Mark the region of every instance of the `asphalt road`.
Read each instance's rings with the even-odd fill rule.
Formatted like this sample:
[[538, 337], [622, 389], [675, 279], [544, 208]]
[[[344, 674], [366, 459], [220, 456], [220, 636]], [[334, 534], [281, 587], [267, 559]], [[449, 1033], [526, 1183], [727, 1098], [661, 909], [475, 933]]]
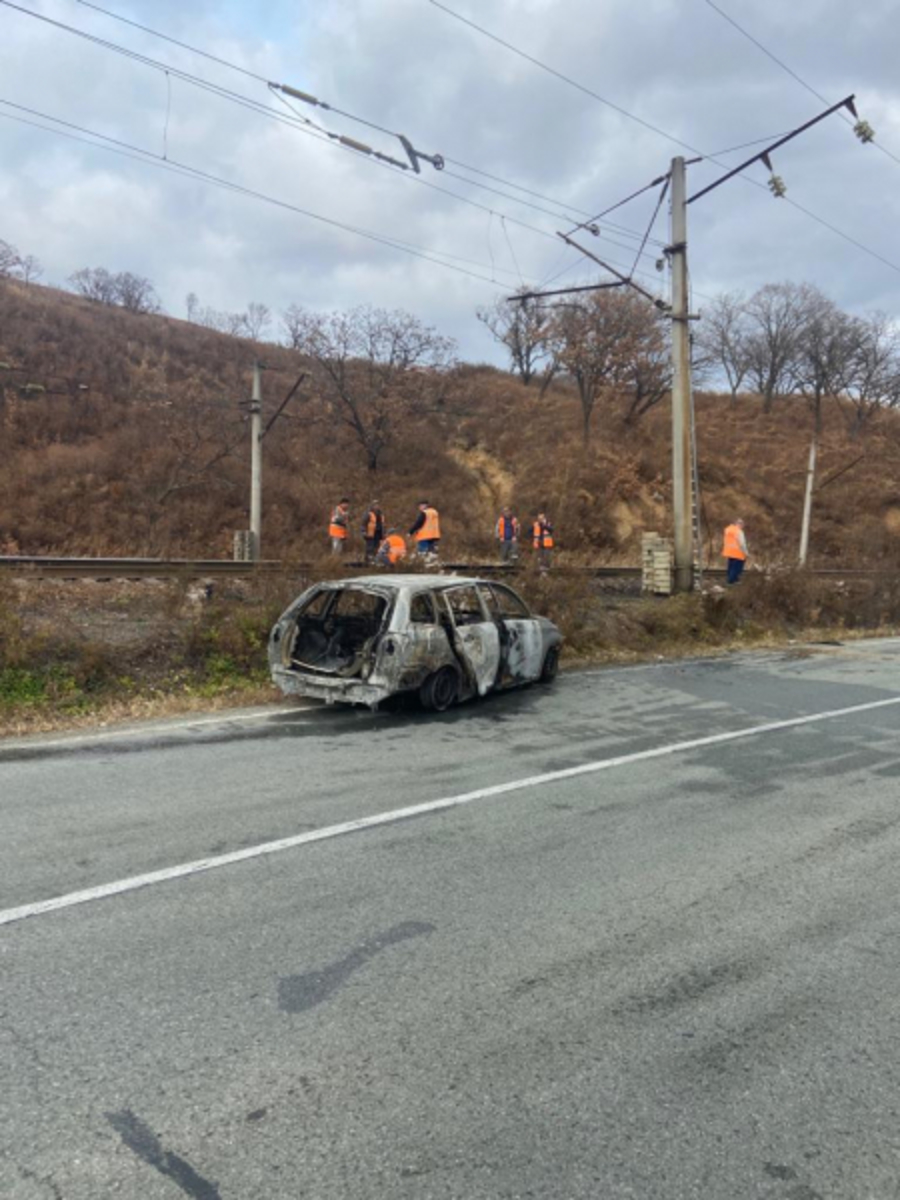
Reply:
[[900, 641], [882, 641], [582, 674], [436, 716], [315, 709], [243, 714], [88, 736], [0, 742], [0, 1195], [6, 1200], [217, 1200], [416, 1198], [899, 1200], [900, 1189]]

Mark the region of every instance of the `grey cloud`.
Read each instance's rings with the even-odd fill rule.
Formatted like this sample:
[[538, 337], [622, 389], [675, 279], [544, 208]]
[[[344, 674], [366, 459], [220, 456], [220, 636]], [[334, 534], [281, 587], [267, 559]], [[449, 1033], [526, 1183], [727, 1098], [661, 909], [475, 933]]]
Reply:
[[[552, 237], [563, 221], [426, 169], [416, 183], [174, 80], [167, 142], [170, 156], [336, 219], [466, 260], [456, 264], [496, 279], [496, 288], [261, 203], [0, 120], [0, 154], [15, 168], [0, 179], [1, 236], [40, 256], [56, 280], [85, 264], [134, 269], [153, 278], [169, 310], [180, 316], [187, 290], [216, 308], [239, 308], [257, 298], [277, 310], [292, 302], [331, 308], [367, 302], [405, 306], [457, 337], [470, 358], [496, 355], [473, 310], [519, 282], [519, 268], [532, 283], [578, 258]], [[280, 4], [259, 22], [259, 5], [134, 0], [127, 14], [278, 80], [288, 81], [410, 136], [418, 146], [491, 171], [593, 213], [664, 170], [678, 147], [500, 48], [422, 0], [340, 0], [308, 7]], [[653, 124], [706, 151], [783, 131], [817, 112], [821, 105], [700, 0], [572, 0], [564, 6], [544, 0], [501, 0], [489, 6], [452, 0], [465, 13]], [[758, 189], [736, 180], [691, 208], [692, 275], [698, 294], [785, 278], [809, 280], [852, 309], [898, 308], [900, 275]], [[164, 76], [0, 9], [0, 58], [6, 97], [160, 152], [169, 90]], [[872, 3], [856, 15], [834, 0], [810, 0], [799, 6], [764, 0], [751, 7], [720, 1], [829, 99], [855, 90], [876, 130], [900, 156], [900, 92], [893, 62], [892, 3]], [[898, 166], [833, 119], [775, 157], [792, 198], [897, 261]], [[41, 10], [264, 101], [264, 86], [95, 15], [66, 0], [43, 0]], [[306, 114], [392, 153], [398, 143], [319, 109]], [[543, 230], [539, 235], [424, 186], [445, 187]], [[624, 225], [639, 230], [650, 216], [652, 196], [614, 215]], [[602, 239], [591, 247], [626, 265], [634, 252]], [[690, 170], [695, 187], [716, 177], [721, 169], [706, 162]], [[565, 274], [567, 283], [592, 278], [586, 265]]]

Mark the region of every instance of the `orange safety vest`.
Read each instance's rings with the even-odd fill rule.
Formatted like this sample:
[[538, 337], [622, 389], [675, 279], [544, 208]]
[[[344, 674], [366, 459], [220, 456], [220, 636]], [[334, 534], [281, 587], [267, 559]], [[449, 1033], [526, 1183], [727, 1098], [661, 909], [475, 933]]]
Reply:
[[428, 507], [424, 511], [425, 520], [423, 525], [416, 531], [415, 536], [417, 543], [422, 541], [439, 540], [441, 536], [438, 511], [432, 507]]
[[533, 528], [533, 543], [535, 549], [551, 549], [554, 545], [553, 537], [550, 528], [540, 521], [535, 521]]
[[338, 507], [332, 513], [331, 521], [329, 527], [329, 535], [331, 538], [346, 539], [348, 535], [348, 531], [346, 523], [348, 514]]
[[[365, 528], [365, 537], [372, 538], [376, 537], [379, 521], [379, 515], [371, 508], [368, 512]], [[384, 528], [385, 520], [383, 512], [380, 517], [382, 528]]]
[[722, 556], [727, 559], [746, 560], [747, 555], [741, 545], [741, 530], [739, 526], [732, 524], [725, 528]]
[[386, 555], [390, 565], [394, 565], [406, 555], [407, 550], [404, 538], [398, 534], [390, 534], [385, 538], [380, 547], [379, 552], [387, 546]]

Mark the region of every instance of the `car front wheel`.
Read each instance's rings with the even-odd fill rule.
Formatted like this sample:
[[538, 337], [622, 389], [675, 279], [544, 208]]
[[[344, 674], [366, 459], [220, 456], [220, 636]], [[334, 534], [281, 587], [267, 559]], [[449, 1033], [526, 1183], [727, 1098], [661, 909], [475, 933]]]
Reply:
[[451, 666], [445, 666], [427, 678], [420, 689], [421, 702], [425, 708], [438, 712], [443, 712], [450, 708], [457, 700], [459, 691], [459, 680], [457, 672]]

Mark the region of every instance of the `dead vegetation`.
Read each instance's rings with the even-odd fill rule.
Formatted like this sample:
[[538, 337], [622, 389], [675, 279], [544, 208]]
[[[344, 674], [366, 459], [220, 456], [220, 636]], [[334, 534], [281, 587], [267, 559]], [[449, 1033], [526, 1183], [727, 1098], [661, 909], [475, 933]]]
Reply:
[[[308, 583], [334, 574], [333, 564], [325, 557], [314, 572], [287, 572], [253, 582], [215, 583], [210, 596], [203, 585], [188, 581], [107, 582], [0, 579], [0, 735], [280, 699], [269, 683], [266, 644], [270, 628], [291, 599]], [[814, 639], [829, 640], [895, 631], [900, 627], [900, 580], [893, 573], [867, 581], [822, 581], [794, 571], [746, 574], [741, 586], [726, 592], [719, 588], [667, 600], [618, 594], [582, 575], [541, 575], [523, 570], [514, 581], [536, 611], [555, 619], [566, 635], [564, 666], [626, 663], [677, 655], [721, 653], [731, 649]]]
[[[562, 561], [636, 562], [642, 530], [668, 530], [671, 473], [667, 401], [628, 423], [629, 399], [605, 386], [594, 400], [591, 447], [582, 445], [582, 404], [575, 384], [557, 376], [546, 393], [494, 368], [465, 365], [440, 373], [445, 405], [422, 372], [423, 398], [416, 397], [418, 372], [407, 373], [402, 418], [391, 422], [389, 442], [378, 450], [376, 471], [353, 429], [339, 419], [325, 379], [298, 351], [266, 343], [265, 347], [186, 322], [98, 305], [70, 294], [0, 279], [0, 428], [6, 453], [0, 479], [0, 545], [9, 552], [219, 557], [230, 555], [233, 530], [248, 527], [249, 436], [245, 408], [253, 358], [263, 354], [265, 407], [271, 414], [301, 372], [309, 369], [309, 380], [265, 440], [263, 554], [296, 561], [325, 547], [328, 513], [341, 494], [353, 499], [352, 533], [371, 499], [380, 498], [391, 524], [406, 530], [424, 493], [441, 509], [446, 558], [475, 561], [492, 551], [492, 531], [500, 501], [508, 501], [525, 523], [542, 507], [553, 517]], [[702, 498], [712, 557], [725, 522], [743, 515], [754, 554], [767, 564], [796, 560], [809, 432], [807, 401], [783, 396], [768, 407], [758, 396], [700, 395], [696, 398]], [[900, 418], [881, 410], [854, 433], [851, 411], [829, 401], [824, 407], [810, 564], [861, 565], [900, 558]]]
[[[604, 384], [592, 399], [590, 446], [583, 445], [583, 399], [575, 382], [559, 375], [542, 391], [548, 363], [529, 359], [532, 386], [494, 367], [448, 364], [441, 342], [437, 379], [413, 356], [396, 397], [393, 376], [370, 375], [375, 405], [389, 434], [374, 457], [351, 423], [339, 418], [342, 402], [319, 364], [295, 349], [250, 341], [159, 315], [137, 314], [6, 277], [0, 280], [0, 432], [5, 450], [0, 478], [0, 552], [228, 557], [234, 531], [248, 526], [249, 441], [245, 407], [254, 357], [265, 357], [265, 409], [271, 414], [301, 372], [308, 380], [265, 441], [263, 554], [284, 562], [286, 572], [257, 587], [217, 584], [210, 601], [197, 598], [188, 584], [0, 583], [0, 708], [6, 721], [72, 720], [111, 706], [210, 704], [233, 694], [269, 695], [263, 645], [273, 619], [302, 583], [289, 564], [312, 561], [321, 576], [336, 570], [326, 551], [328, 514], [340, 495], [351, 496], [352, 549], [360, 550], [359, 521], [372, 498], [381, 500], [390, 527], [407, 530], [424, 495], [441, 509], [444, 560], [478, 563], [496, 552], [492, 531], [500, 506], [509, 503], [525, 525], [542, 508], [555, 520], [559, 564], [637, 562], [642, 531], [669, 532], [670, 463], [668, 402], [655, 403], [637, 422], [629, 419], [629, 397]], [[523, 545], [522, 587], [537, 610], [555, 618], [566, 632], [568, 661], [613, 661], [798, 637], [816, 627], [840, 636], [895, 627], [900, 619], [900, 415], [882, 406], [855, 423], [853, 404], [823, 397], [810, 563], [834, 568], [879, 567], [885, 573], [872, 581], [812, 579], [788, 569], [797, 558], [809, 429], [809, 403], [803, 396], [749, 397], [735, 388], [735, 398], [700, 393], [696, 403], [706, 560], [717, 564], [722, 526], [738, 515], [745, 518], [754, 565], [739, 589], [660, 602], [599, 593], [589, 580], [531, 572], [531, 547]]]

